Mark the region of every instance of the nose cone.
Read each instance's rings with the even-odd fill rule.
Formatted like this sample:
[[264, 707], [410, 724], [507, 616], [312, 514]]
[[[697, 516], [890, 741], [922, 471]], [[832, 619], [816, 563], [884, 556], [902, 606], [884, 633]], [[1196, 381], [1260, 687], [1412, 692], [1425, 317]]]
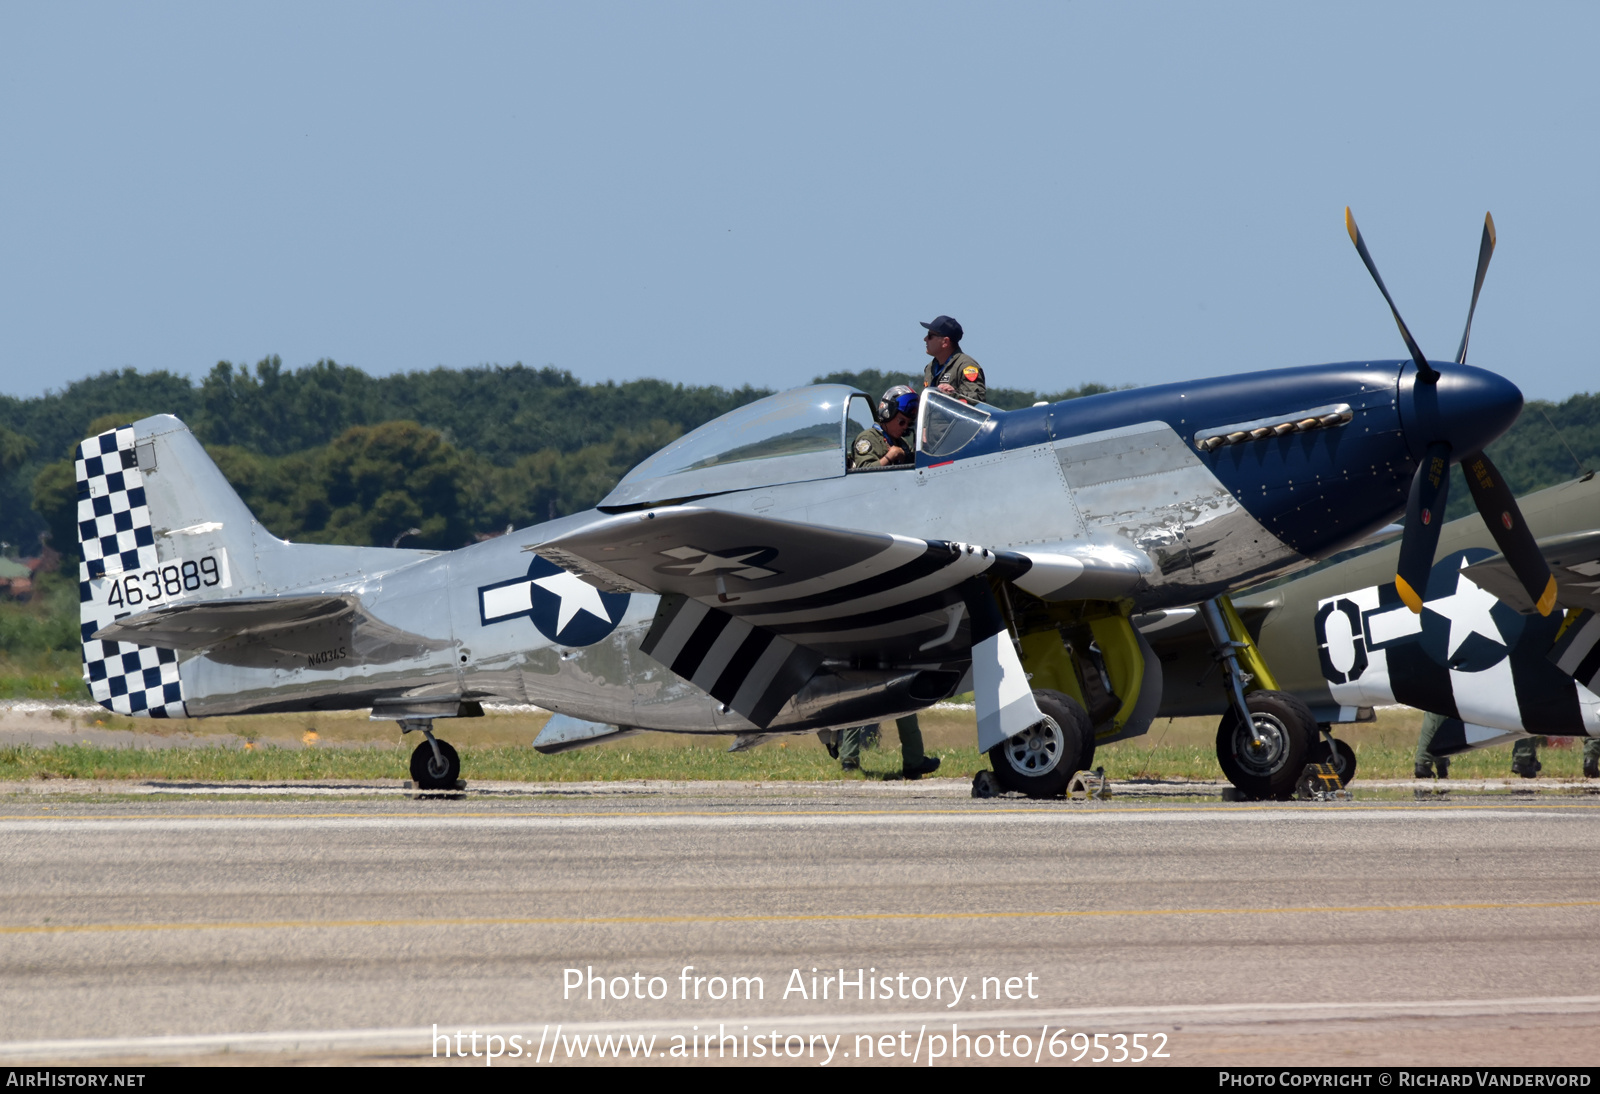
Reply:
[[1467, 454], [1478, 452], [1506, 432], [1519, 416], [1524, 401], [1520, 390], [1508, 379], [1483, 369], [1457, 364], [1444, 364], [1436, 384], [1419, 383], [1410, 368], [1401, 382], [1403, 419], [1408, 445], [1414, 457], [1421, 459], [1428, 445], [1441, 440], [1450, 443], [1453, 461]]

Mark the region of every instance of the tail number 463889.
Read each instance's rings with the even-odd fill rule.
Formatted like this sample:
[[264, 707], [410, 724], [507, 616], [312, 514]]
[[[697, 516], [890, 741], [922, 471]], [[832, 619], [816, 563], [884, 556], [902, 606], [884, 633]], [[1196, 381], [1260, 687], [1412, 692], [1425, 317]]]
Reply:
[[156, 606], [199, 591], [224, 588], [231, 586], [225, 551], [219, 551], [192, 559], [176, 559], [151, 568], [119, 574], [108, 574], [95, 584], [100, 587], [95, 598], [110, 607], [125, 610]]

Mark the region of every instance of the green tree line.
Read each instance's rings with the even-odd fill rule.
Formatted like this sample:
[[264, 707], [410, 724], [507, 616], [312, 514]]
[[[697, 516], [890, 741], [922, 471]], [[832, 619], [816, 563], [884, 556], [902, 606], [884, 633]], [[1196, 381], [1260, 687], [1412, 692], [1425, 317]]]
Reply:
[[[84, 436], [155, 413], [174, 413], [189, 425], [254, 512], [274, 534], [301, 541], [387, 545], [406, 532], [408, 545], [453, 548], [481, 535], [593, 507], [628, 469], [668, 441], [729, 410], [771, 393], [767, 389], [684, 385], [655, 380], [586, 384], [562, 370], [521, 366], [441, 369], [379, 377], [327, 360], [293, 371], [272, 356], [248, 368], [221, 361], [199, 382], [165, 372], [113, 371], [75, 382], [60, 391], [29, 399], [0, 396], [0, 538], [29, 554], [40, 532], [49, 529], [57, 549], [70, 556], [76, 552], [75, 492], [70, 453]], [[1600, 463], [1600, 396], [1577, 395], [1559, 404], [1531, 402], [1515, 427], [1488, 451], [1519, 493], [1554, 484]], [[990, 402], [1008, 409], [1111, 390], [1090, 382], [1074, 389], [1042, 394], [1010, 387], [991, 389]], [[876, 395], [897, 382], [920, 386], [920, 377], [869, 370], [817, 376], [816, 382], [846, 383]], [[1469, 512], [1470, 499], [1457, 473], [1449, 515]]]

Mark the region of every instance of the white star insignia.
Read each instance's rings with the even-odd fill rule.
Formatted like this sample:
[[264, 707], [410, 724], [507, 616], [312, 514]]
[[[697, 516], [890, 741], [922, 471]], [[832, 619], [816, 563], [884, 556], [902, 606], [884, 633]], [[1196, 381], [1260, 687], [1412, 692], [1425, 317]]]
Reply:
[[664, 568], [687, 571], [685, 577], [720, 571], [731, 571], [737, 576], [752, 580], [763, 577], [773, 576], [775, 572], [758, 566], [745, 565], [747, 560], [761, 555], [767, 548], [757, 548], [741, 554], [726, 556], [683, 545], [660, 553], [671, 557], [688, 560], [694, 559], [698, 560]]
[[608, 624], [611, 620], [602, 600], [600, 590], [584, 582], [575, 575], [564, 570], [536, 580], [533, 584], [557, 596], [560, 602], [556, 631], [559, 635], [579, 611], [585, 612]]
[[[1500, 602], [1493, 594], [1479, 587], [1462, 574], [1458, 578], [1457, 590], [1449, 596], [1425, 602], [1426, 608], [1450, 620], [1450, 631], [1446, 656], [1451, 658], [1472, 633], [1478, 633], [1503, 646], [1506, 642], [1491, 614], [1491, 609]], [[1467, 564], [1463, 557], [1462, 566]]]

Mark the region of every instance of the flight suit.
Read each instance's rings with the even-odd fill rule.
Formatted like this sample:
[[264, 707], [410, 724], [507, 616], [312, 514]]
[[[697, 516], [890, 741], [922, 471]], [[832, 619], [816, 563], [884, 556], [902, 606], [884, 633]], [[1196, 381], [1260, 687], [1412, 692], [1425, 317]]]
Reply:
[[1432, 755], [1430, 748], [1433, 737], [1445, 720], [1445, 716], [1425, 711], [1417, 746], [1414, 763], [1414, 777], [1419, 778], [1433, 778], [1436, 769], [1439, 778], [1448, 778], [1449, 757]]
[[[901, 743], [903, 770], [915, 770], [921, 766], [925, 756], [923, 740], [917, 715], [913, 713], [895, 720]], [[860, 760], [861, 740], [865, 732], [875, 727], [870, 725], [849, 728], [840, 732], [838, 750], [841, 763], [847, 771], [858, 767]]]
[[930, 359], [924, 370], [924, 387], [936, 387], [941, 383], [948, 383], [954, 387], [956, 397], [972, 404], [985, 401], [986, 395], [986, 385], [983, 369], [973, 358], [959, 351], [949, 357], [942, 366]]
[[[1512, 773], [1535, 778], [1542, 767], [1537, 758], [1538, 747], [1548, 741], [1543, 737], [1520, 738], [1513, 744]], [[1600, 778], [1600, 738], [1587, 738], [1584, 742], [1582, 753], [1583, 776], [1587, 778]]]
[[1542, 767], [1538, 760], [1538, 749], [1541, 744], [1547, 743], [1545, 737], [1535, 736], [1517, 739], [1513, 744], [1512, 757], [1512, 772], [1523, 777], [1535, 778]]
[[910, 463], [913, 458], [911, 454], [912, 444], [911, 429], [897, 442], [888, 437], [882, 430], [881, 426], [876, 426], [862, 431], [852, 444], [850, 452], [851, 469], [877, 465], [893, 445], [901, 447], [906, 454], [904, 459], [895, 462], [899, 463]]

